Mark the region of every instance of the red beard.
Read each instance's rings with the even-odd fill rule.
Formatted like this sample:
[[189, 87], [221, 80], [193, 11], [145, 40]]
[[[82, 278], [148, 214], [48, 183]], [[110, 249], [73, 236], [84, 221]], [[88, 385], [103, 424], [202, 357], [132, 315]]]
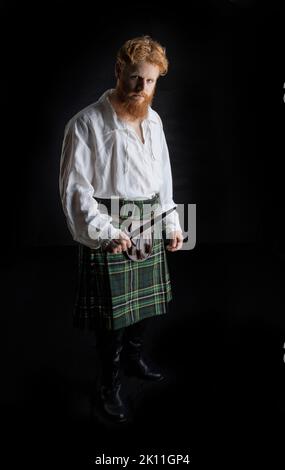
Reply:
[[148, 96], [142, 91], [137, 94], [142, 95], [144, 99], [142, 102], [138, 102], [130, 97], [130, 93], [126, 92], [120, 80], [116, 88], [116, 93], [118, 100], [116, 104], [116, 111], [120, 117], [124, 118], [128, 118], [132, 120], [141, 119], [145, 118], [148, 113], [148, 107], [151, 106], [154, 95], [154, 90], [152, 95]]

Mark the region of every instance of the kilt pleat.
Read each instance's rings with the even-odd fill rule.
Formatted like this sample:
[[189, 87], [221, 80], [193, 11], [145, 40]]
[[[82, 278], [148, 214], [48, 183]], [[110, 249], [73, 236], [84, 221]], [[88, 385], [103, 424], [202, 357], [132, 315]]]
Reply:
[[164, 242], [163, 238], [154, 240], [152, 255], [142, 261], [132, 261], [123, 253], [112, 254], [100, 249], [92, 249], [79, 243], [78, 262], [78, 283], [77, 292], [73, 314], [74, 327], [93, 329], [102, 328], [114, 330], [131, 325], [145, 318], [163, 314], [167, 312], [167, 304], [172, 298], [171, 284]]

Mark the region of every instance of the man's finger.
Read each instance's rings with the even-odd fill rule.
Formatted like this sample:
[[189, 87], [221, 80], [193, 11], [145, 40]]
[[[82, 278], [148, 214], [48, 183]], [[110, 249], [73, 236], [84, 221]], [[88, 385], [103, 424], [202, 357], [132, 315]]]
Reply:
[[170, 240], [169, 244], [167, 245], [167, 249], [170, 251], [176, 251], [182, 247], [183, 243], [183, 239], [178, 238], [180, 237], [175, 237], [175, 238]]
[[183, 242], [184, 241], [179, 240], [176, 248], [178, 251], [181, 247], [182, 249]]
[[122, 251], [126, 251], [127, 249], [127, 245], [126, 241], [121, 241], [121, 243]]
[[175, 237], [174, 239], [171, 239], [170, 242], [169, 246], [170, 244], [170, 248], [175, 248], [177, 244], [177, 241]]
[[120, 237], [121, 237], [120, 241], [124, 248], [124, 251], [128, 249], [126, 248], [131, 248], [132, 244], [130, 238], [123, 232], [121, 232]]

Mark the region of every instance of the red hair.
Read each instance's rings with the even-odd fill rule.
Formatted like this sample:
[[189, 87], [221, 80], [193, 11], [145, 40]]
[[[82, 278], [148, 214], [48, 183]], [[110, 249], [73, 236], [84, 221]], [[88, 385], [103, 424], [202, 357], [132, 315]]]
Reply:
[[168, 67], [168, 60], [166, 56], [166, 52], [164, 47], [156, 41], [149, 36], [146, 35], [139, 37], [126, 41], [123, 45], [119, 50], [117, 54], [117, 64], [122, 71], [126, 64], [136, 64], [141, 61], [146, 61], [159, 67], [161, 76], [167, 75]]

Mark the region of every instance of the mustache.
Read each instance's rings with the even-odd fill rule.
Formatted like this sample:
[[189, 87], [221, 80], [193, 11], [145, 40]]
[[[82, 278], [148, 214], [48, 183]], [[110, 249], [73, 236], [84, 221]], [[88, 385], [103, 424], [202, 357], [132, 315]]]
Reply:
[[128, 95], [133, 96], [139, 96], [144, 98], [148, 98], [148, 95], [143, 92], [135, 93], [132, 92]]

